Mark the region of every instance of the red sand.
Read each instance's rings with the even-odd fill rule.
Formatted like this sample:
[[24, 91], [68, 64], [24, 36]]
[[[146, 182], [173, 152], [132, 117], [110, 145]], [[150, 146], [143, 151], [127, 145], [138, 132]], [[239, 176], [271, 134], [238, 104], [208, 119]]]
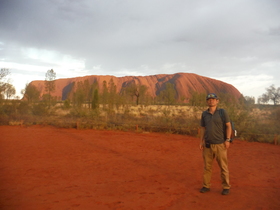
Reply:
[[221, 195], [221, 187], [219, 169], [215, 162], [214, 167], [211, 192], [203, 194], [199, 193], [202, 181], [203, 164], [201, 152], [198, 147], [199, 142], [197, 138], [187, 136], [166, 134], [86, 130], [64, 129], [36, 126], [24, 127], [0, 126], [0, 210], [13, 209], [28, 210], [53, 209], [62, 210], [66, 209], [125, 210], [175, 210], [198, 209], [280, 209], [280, 147], [271, 144], [251, 143], [236, 140], [229, 150], [229, 165], [232, 189], [229, 195], [225, 196]]

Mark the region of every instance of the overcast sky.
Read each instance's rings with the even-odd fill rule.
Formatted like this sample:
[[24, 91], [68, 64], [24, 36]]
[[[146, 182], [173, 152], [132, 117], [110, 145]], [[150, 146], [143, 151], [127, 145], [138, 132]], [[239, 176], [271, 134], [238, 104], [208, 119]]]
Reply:
[[171, 74], [181, 72], [192, 73], [220, 80], [233, 85], [244, 95], [257, 97], [266, 92], [265, 88], [273, 84], [280, 87], [280, 0], [235, 0], [231, 1], [219, 0], [129, 0], [0, 0], [0, 68], [10, 68], [11, 74], [11, 82], [17, 89], [17, 95], [20, 95], [20, 90], [24, 88], [25, 84], [34, 80], [44, 80], [47, 70], [54, 69], [57, 75], [56, 79], [90, 75], [112, 75], [116, 76], [139, 75]]

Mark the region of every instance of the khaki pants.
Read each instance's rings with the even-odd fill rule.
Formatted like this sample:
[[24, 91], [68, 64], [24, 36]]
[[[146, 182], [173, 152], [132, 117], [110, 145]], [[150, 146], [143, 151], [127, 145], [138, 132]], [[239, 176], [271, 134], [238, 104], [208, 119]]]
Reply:
[[211, 185], [210, 180], [211, 182], [212, 168], [213, 161], [215, 158], [221, 170], [221, 174], [222, 184], [223, 189], [230, 189], [229, 180], [228, 160], [227, 159], [227, 149], [226, 149], [224, 144], [211, 144], [210, 148], [208, 148], [204, 147], [203, 152], [204, 166], [203, 183], [203, 187], [210, 188]]

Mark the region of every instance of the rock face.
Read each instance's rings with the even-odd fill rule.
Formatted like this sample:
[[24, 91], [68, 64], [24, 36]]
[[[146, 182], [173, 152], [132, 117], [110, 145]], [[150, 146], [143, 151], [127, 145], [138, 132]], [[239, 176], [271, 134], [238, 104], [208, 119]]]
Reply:
[[[191, 73], [177, 73], [175, 74], [162, 74], [147, 76], [127, 76], [123, 77], [107, 76], [96, 76], [96, 75], [80, 77], [63, 79], [57, 79], [55, 82], [56, 89], [52, 96], [56, 96], [60, 99], [65, 100], [73, 85], [75, 82], [77, 85], [78, 82], [88, 80], [90, 84], [97, 82], [101, 91], [102, 89], [103, 81], [109, 82], [112, 79], [117, 88], [117, 92], [120, 93], [124, 87], [131, 83], [133, 83], [147, 86], [148, 88], [147, 92], [153, 97], [157, 96], [165, 87], [166, 83], [172, 83], [174, 86], [177, 93], [177, 100], [183, 97], [187, 99], [191, 97], [191, 92], [208, 93], [227, 93], [231, 95], [235, 98], [239, 98], [241, 94], [235, 87], [227, 83], [217, 80], [195, 74]], [[43, 80], [39, 80], [30, 82], [37, 87], [40, 92], [41, 96], [46, 93], [45, 90], [45, 84]]]

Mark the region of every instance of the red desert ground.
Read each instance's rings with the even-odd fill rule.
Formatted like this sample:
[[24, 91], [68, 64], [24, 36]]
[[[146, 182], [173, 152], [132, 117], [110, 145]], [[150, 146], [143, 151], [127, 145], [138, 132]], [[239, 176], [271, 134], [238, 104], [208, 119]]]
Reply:
[[221, 187], [219, 169], [215, 162], [214, 167], [211, 191], [204, 194], [199, 193], [202, 183], [203, 163], [198, 138], [181, 135], [111, 131], [65, 129], [43, 126], [0, 126], [0, 210], [35, 210], [48, 209], [61, 210], [65, 209], [102, 210], [176, 210], [199, 209], [274, 209], [280, 209], [280, 169], [279, 165], [280, 155], [280, 146], [269, 144], [243, 141], [236, 139], [229, 150], [229, 165], [232, 189], [229, 195], [225, 196], [221, 195]]

